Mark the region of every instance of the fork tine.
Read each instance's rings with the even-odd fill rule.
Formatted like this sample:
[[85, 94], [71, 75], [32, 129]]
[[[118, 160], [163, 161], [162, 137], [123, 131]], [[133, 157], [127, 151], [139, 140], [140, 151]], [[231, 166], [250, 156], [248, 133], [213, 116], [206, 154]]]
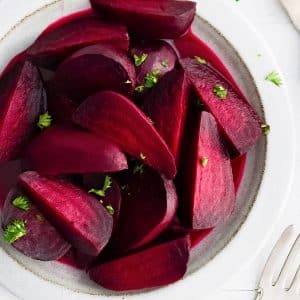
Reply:
[[275, 272], [275, 268], [276, 262], [280, 259], [281, 255], [281, 253], [284, 248], [292, 239], [294, 229], [293, 224], [285, 229], [281, 236], [274, 247], [270, 255], [264, 268], [263, 274], [261, 279], [261, 283], [262, 285], [266, 285], [273, 284], [273, 277]]
[[289, 291], [292, 293], [294, 293], [299, 294], [300, 292], [300, 266], [299, 266], [296, 274], [293, 280]]
[[[291, 275], [291, 273], [295, 267], [295, 263], [297, 263], [297, 259], [300, 253], [299, 254], [300, 246], [300, 236], [299, 234], [291, 249], [284, 263], [283, 267], [281, 271], [278, 279], [277, 284], [282, 287], [285, 287], [289, 275]], [[294, 272], [296, 272], [295, 268], [294, 270]]]

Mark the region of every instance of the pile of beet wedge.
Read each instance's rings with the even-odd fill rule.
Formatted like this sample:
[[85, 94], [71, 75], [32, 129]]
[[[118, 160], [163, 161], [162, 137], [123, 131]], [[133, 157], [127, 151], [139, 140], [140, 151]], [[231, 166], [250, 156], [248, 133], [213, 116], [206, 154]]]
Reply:
[[45, 261], [58, 259], [71, 251], [78, 265], [87, 271], [91, 279], [105, 288], [117, 291], [135, 290], [163, 286], [181, 279], [186, 272], [192, 245], [190, 235], [198, 235], [198, 240], [205, 237], [214, 227], [227, 220], [235, 207], [235, 189], [231, 160], [246, 153], [255, 145], [263, 134], [264, 124], [249, 103], [235, 87], [205, 60], [200, 57], [182, 57], [175, 46], [176, 40], [188, 32], [195, 15], [196, 3], [189, 1], [161, 0], [91, 0], [92, 10], [63, 19], [51, 26], [4, 71], [0, 79], [0, 160], [3, 165], [14, 160], [21, 160], [22, 168], [17, 184], [11, 187], [2, 210], [2, 225], [5, 240], [28, 257]]

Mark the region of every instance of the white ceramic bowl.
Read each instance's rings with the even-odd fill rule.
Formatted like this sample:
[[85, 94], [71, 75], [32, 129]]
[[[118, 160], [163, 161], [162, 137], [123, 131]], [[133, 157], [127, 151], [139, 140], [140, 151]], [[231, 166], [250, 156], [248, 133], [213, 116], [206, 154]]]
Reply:
[[[198, 16], [193, 25], [194, 30], [219, 56], [226, 64], [250, 102], [254, 105], [261, 116], [266, 118], [272, 129], [267, 142], [263, 139], [248, 155], [245, 176], [238, 194], [237, 205], [235, 212], [230, 220], [216, 228], [206, 241], [193, 251], [188, 273], [184, 279], [170, 286], [141, 293], [124, 294], [112, 294], [111, 299], [129, 299], [134, 300], [145, 299], [168, 299], [179, 300], [194, 295], [202, 298], [216, 289], [243, 266], [251, 261], [260, 251], [275, 225], [288, 198], [294, 165], [294, 146], [293, 125], [287, 95], [284, 87], [279, 88], [264, 80], [266, 74], [278, 68], [271, 53], [251, 26], [240, 16], [221, 1], [217, 0], [200, 0], [197, 9]], [[104, 299], [111, 294], [89, 281], [85, 273], [60, 264], [56, 262], [40, 262], [29, 259], [1, 241], [0, 258], [0, 282], [5, 288], [24, 300], [53, 299], [71, 300], [76, 299]], [[58, 18], [80, 9], [87, 8], [90, 4], [85, 0], [37, 0], [29, 2], [11, 0], [10, 2], [0, 3], [0, 71], [4, 68], [8, 61], [16, 54], [29, 46], [43, 29]]]

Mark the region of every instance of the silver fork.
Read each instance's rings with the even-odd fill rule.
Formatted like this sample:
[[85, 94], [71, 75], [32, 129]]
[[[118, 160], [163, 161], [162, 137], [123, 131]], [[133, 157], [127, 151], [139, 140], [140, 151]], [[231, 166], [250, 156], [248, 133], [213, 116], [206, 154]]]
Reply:
[[[270, 255], [264, 269], [259, 286], [257, 300], [300, 300], [300, 267], [299, 263], [300, 247], [300, 234], [295, 240], [295, 230], [293, 226], [286, 228], [277, 242]], [[278, 267], [278, 262], [283, 256], [284, 249], [289, 251], [289, 253], [284, 262], [283, 266], [279, 266], [280, 272], [276, 279], [276, 267]], [[293, 243], [290, 250], [288, 248], [291, 243]]]

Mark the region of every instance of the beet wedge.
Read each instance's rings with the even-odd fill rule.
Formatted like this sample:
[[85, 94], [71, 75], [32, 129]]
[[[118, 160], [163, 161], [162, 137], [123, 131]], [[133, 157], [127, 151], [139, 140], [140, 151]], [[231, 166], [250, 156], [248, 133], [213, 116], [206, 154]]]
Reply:
[[72, 123], [72, 117], [73, 113], [77, 110], [78, 104], [69, 97], [62, 92], [56, 87], [55, 83], [51, 81], [52, 82], [47, 82], [46, 87], [48, 107], [48, 111], [55, 121], [55, 123], [66, 124]]
[[104, 16], [110, 16], [125, 23], [133, 33], [143, 38], [160, 39], [173, 39], [180, 36], [186, 32], [194, 19], [196, 7], [196, 3], [189, 1], [180, 1], [166, 0], [162, 1], [144, 0], [142, 6], [140, 0], [130, 0], [132, 1], [120, 0], [116, 1], [112, 0], [91, 0], [91, 4], [95, 11]]
[[184, 154], [182, 156], [181, 175], [178, 181], [178, 187], [180, 191], [180, 211], [187, 226], [194, 229], [205, 229], [214, 227], [222, 221], [225, 221], [231, 214], [234, 208], [235, 202], [235, 194], [231, 164], [217, 127], [215, 120], [211, 114], [207, 112], [195, 112], [189, 122], [189, 133], [186, 137]]
[[174, 158], [167, 146], [145, 115], [127, 98], [115, 92], [106, 91], [95, 94], [82, 103], [74, 114], [73, 119], [77, 124], [111, 140], [120, 146], [122, 150], [136, 158], [143, 158], [144, 163], [163, 173], [169, 178], [173, 178], [176, 173], [176, 168]]
[[36, 207], [24, 193], [20, 188], [12, 188], [6, 199], [2, 213], [2, 228], [5, 230], [7, 226], [16, 220], [22, 220], [25, 224], [26, 234], [12, 243], [15, 248], [24, 254], [34, 259], [45, 261], [55, 260], [58, 259], [67, 253], [71, 246], [68, 242], [66, 242], [57, 230], [47, 221]]
[[90, 278], [103, 287], [111, 290], [118, 291], [141, 290], [139, 289], [152, 288], [167, 285], [181, 279], [186, 272], [189, 258], [190, 243], [188, 235], [179, 238], [156, 245], [127, 256], [103, 263], [90, 269], [89, 274]]
[[183, 71], [173, 70], [162, 78], [160, 82], [145, 97], [142, 104], [142, 108], [145, 113], [153, 122], [155, 127], [167, 144], [173, 155], [177, 164], [179, 163], [180, 149], [185, 126], [189, 99], [189, 85]]
[[24, 146], [32, 136], [37, 128], [37, 123], [39, 115], [45, 112], [46, 108], [46, 100], [42, 82], [38, 69], [28, 61], [24, 63], [19, 63], [16, 65], [0, 79], [0, 161], [5, 161], [18, 158], [22, 153]]
[[87, 190], [96, 189], [102, 189], [106, 180], [109, 180], [111, 183], [109, 188], [108, 188], [103, 196], [98, 197], [94, 194], [113, 217], [114, 224], [113, 232], [117, 226], [120, 213], [121, 206], [122, 200], [120, 188], [116, 180], [110, 176], [101, 174], [85, 174], [83, 177], [83, 182], [84, 186]]
[[104, 21], [94, 16], [85, 17], [73, 20], [51, 30], [48, 30], [41, 35], [27, 50], [27, 54], [37, 65], [45, 67], [54, 68], [63, 60], [71, 54], [80, 49], [95, 44], [109, 44], [117, 48], [127, 51], [129, 44], [129, 39], [126, 27], [118, 24]]
[[[170, 71], [174, 69], [175, 64], [177, 60], [177, 56], [174, 50], [167, 42], [163, 41], [153, 41], [149, 42], [141, 41], [143, 42], [135, 43], [131, 48], [131, 56], [135, 63], [136, 67], [136, 83], [137, 87], [141, 86], [145, 87], [142, 89], [144, 90], [151, 87], [147, 85], [147, 74], [157, 73], [156, 77], [159, 79], [163, 76]], [[138, 87], [136, 92], [140, 93], [141, 92]]]
[[24, 165], [27, 169], [35, 170], [42, 174], [51, 175], [70, 174], [75, 173], [106, 172], [114, 172], [127, 169], [127, 159], [119, 147], [107, 139], [98, 136], [92, 133], [71, 127], [55, 126], [46, 130], [30, 143], [25, 152]]
[[148, 243], [157, 237], [169, 224], [172, 220], [176, 212], [178, 204], [176, 189], [172, 181], [167, 180], [154, 170], [144, 166], [140, 171], [134, 170], [128, 172], [126, 180], [122, 184], [122, 203], [120, 215], [117, 228], [112, 238], [110, 246], [117, 253], [122, 253], [128, 250], [142, 246]]
[[233, 155], [240, 155], [247, 152], [250, 148], [254, 146], [258, 140], [262, 135], [262, 130], [261, 128], [262, 122], [260, 118], [253, 108], [241, 94], [236, 91], [233, 87], [222, 75], [206, 64], [202, 64], [193, 59], [188, 58], [179, 60], [187, 76], [193, 84], [197, 93], [204, 104], [213, 115], [218, 123], [220, 127], [225, 134], [231, 147], [232, 147]]
[[111, 216], [101, 204], [101, 203], [87, 193], [70, 183], [64, 180], [44, 177], [33, 171], [28, 171], [19, 176], [20, 183], [24, 188], [37, 206], [45, 216], [59, 231], [64, 237], [68, 241], [76, 248], [80, 251], [87, 254], [97, 256], [105, 246], [110, 238], [112, 231], [113, 221]]
[[55, 78], [55, 82], [60, 90], [73, 99], [78, 100], [83, 100], [87, 97], [101, 90], [114, 90], [122, 93], [128, 95], [132, 93], [135, 82], [135, 69], [126, 52], [109, 46], [99, 44], [84, 48], [76, 52], [62, 63], [57, 70]]

